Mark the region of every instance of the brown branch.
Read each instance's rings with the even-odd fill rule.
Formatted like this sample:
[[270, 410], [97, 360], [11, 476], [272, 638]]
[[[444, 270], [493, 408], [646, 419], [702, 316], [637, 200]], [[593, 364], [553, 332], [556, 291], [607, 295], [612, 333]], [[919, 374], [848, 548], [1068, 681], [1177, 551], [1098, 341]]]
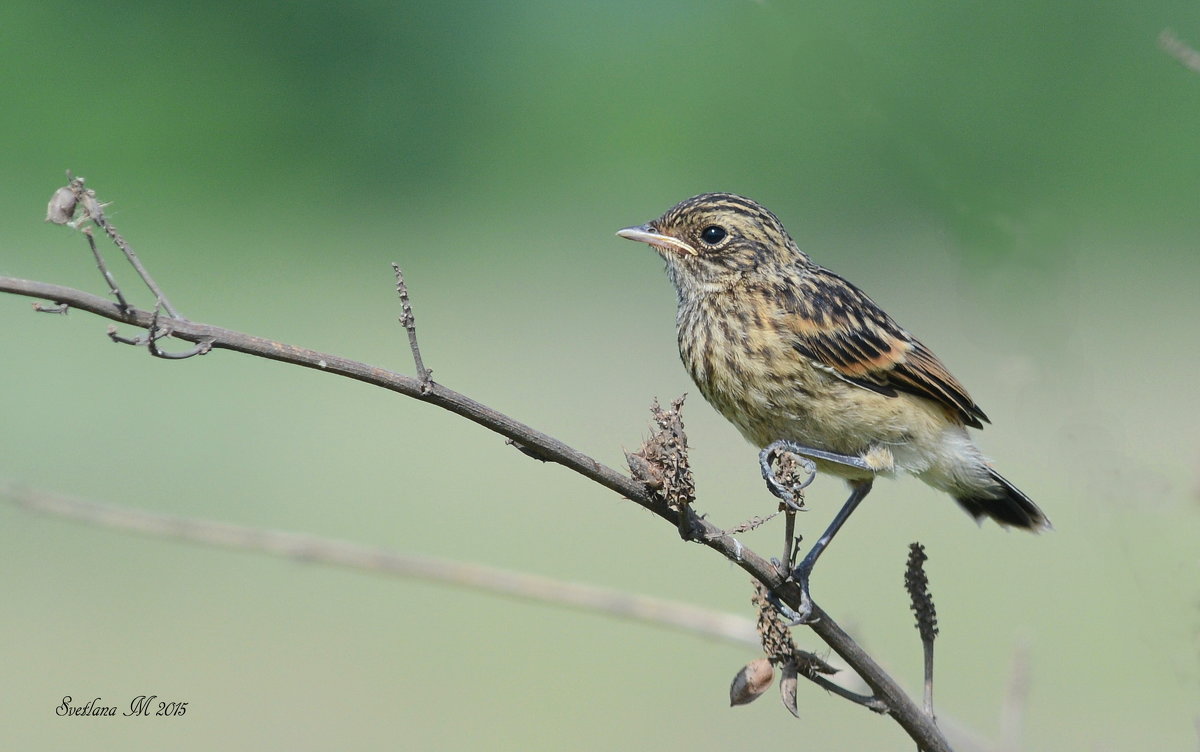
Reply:
[[[545, 460], [554, 461], [627, 498], [678, 527], [678, 513], [648, 487], [545, 434], [435, 382], [428, 382], [337, 356], [192, 321], [174, 319], [168, 336], [217, 350], [226, 349], [351, 378], [439, 406], [498, 433]], [[811, 629], [857, 673], [914, 741], [929, 752], [947, 752], [950, 748], [944, 736], [895, 681], [817, 605], [813, 605]], [[706, 520], [696, 516], [689, 521], [696, 534], [693, 540], [717, 551], [769, 588], [783, 603], [800, 609], [801, 593], [795, 582], [784, 582], [776, 566]], [[122, 309], [118, 304], [85, 292], [53, 284], [0, 276], [0, 292], [27, 296], [77, 308], [111, 320], [147, 329], [156, 324], [153, 312], [137, 308]]]

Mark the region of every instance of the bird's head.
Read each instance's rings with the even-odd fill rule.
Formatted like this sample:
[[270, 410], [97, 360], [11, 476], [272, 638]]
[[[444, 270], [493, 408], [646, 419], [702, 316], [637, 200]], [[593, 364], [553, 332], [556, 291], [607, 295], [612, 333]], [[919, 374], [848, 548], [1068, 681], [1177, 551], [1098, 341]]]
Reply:
[[775, 275], [781, 267], [803, 265], [809, 263], [775, 215], [751, 199], [728, 193], [708, 193], [686, 199], [655, 220], [643, 225], [625, 228], [617, 232], [617, 236], [649, 244], [666, 261], [669, 275], [682, 296], [689, 293], [722, 290], [758, 274]]

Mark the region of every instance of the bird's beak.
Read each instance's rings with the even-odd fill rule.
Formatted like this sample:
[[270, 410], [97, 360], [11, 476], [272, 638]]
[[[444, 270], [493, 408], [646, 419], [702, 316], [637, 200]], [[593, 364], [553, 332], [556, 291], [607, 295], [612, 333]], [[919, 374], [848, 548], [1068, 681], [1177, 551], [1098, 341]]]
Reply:
[[690, 245], [676, 238], [658, 232], [648, 225], [643, 225], [621, 229], [616, 234], [620, 237], [648, 244], [658, 249], [672, 251], [697, 257], [698, 252]]

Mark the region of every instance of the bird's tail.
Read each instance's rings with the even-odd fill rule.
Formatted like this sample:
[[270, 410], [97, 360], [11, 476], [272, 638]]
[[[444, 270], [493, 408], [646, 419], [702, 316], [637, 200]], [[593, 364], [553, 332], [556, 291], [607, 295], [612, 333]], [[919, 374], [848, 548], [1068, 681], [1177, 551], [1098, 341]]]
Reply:
[[1037, 531], [1051, 528], [1050, 521], [1035, 503], [1022, 492], [999, 474], [989, 468], [990, 477], [996, 482], [992, 494], [975, 494], [970, 496], [956, 497], [956, 501], [977, 521], [986, 515], [1002, 525]]

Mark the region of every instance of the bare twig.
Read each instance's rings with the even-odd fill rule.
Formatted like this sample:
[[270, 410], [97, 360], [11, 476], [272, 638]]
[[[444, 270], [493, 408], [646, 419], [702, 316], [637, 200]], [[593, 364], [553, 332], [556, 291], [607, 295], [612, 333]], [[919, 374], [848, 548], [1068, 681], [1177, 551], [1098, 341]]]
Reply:
[[396, 280], [396, 288], [402, 307], [402, 315], [399, 321], [406, 330], [411, 350], [418, 376], [422, 383], [427, 385], [431, 383], [431, 370], [427, 369], [424, 365], [419, 346], [415, 326], [415, 319], [411, 305], [407, 286], [400, 266], [393, 262], [391, 265], [394, 271]]
[[93, 254], [99, 270], [104, 278], [109, 287], [110, 293], [116, 298], [119, 305], [122, 309], [127, 309], [129, 306], [98, 249], [92, 232], [90, 228], [83, 228], [82, 233], [85, 237]]
[[1185, 67], [1194, 72], [1200, 73], [1200, 53], [1178, 38], [1170, 28], [1161, 30], [1158, 39], [1159, 47]]
[[1000, 727], [1000, 742], [997, 748], [1002, 752], [1020, 752], [1024, 716], [1028, 705], [1029, 685], [1029, 658], [1027, 645], [1019, 644], [1014, 648], [1010, 676], [1007, 690], [1001, 710]]
[[[348, 377], [442, 407], [516, 442], [629, 499], [675, 525], [679, 514], [646, 484], [625, 476], [551, 437], [448, 388], [341, 357], [204, 324], [178, 319], [172, 322], [170, 337], [199, 344], [206, 341], [213, 349], [226, 349]], [[898, 684], [819, 606], [813, 605], [811, 628], [862, 678], [910, 737], [929, 752], [947, 752], [950, 747], [931, 719], [917, 707]], [[801, 593], [797, 582], [785, 580], [771, 562], [743, 545], [703, 518], [693, 515], [692, 524], [698, 534], [694, 539], [719, 553], [768, 587], [782, 603], [800, 609]], [[116, 321], [146, 328], [154, 326], [154, 313], [137, 307], [124, 310], [117, 304], [96, 295], [53, 284], [0, 276], [0, 292], [29, 296], [71, 306]]]
[[[118, 232], [108, 219], [103, 210], [106, 205], [97, 199], [95, 190], [85, 188], [85, 178], [73, 177], [68, 170], [69, 184], [58, 189], [52, 197], [47, 208], [46, 222], [66, 225], [80, 230], [86, 237], [102, 275], [120, 306], [125, 310], [129, 307], [97, 248], [90, 228], [80, 226], [81, 222], [90, 221], [103, 230], [109, 238], [122, 252], [156, 298], [156, 304], [161, 306], [172, 318], [181, 318], [142, 263], [132, 248]], [[79, 221], [74, 219], [77, 208], [82, 208], [83, 216]]]
[[[104, 205], [97, 198], [94, 190], [89, 189], [84, 191], [80, 199], [85, 215], [104, 231], [111, 241], [121, 250], [135, 270], [156, 298], [156, 302], [173, 318], [182, 318], [178, 312], [171, 304], [161, 289], [156, 283], [132, 248], [118, 232], [108, 219], [103, 210]], [[81, 186], [84, 178], [78, 178]]]
[[753, 623], [743, 617], [715, 612], [686, 604], [468, 563], [420, 556], [297, 533], [261, 529], [208, 520], [164, 514], [117, 505], [71, 498], [60, 495], [12, 487], [0, 489], [0, 495], [23, 509], [108, 528], [223, 548], [251, 551], [303, 561], [450, 584], [495, 594], [566, 606], [667, 627], [739, 645], [757, 645], [758, 639]]
[[778, 516], [779, 512], [763, 517], [755, 516], [737, 525], [722, 531], [722, 535], [732, 535], [747, 532], [758, 528]]
[[66, 315], [70, 309], [69, 305], [65, 304], [51, 305], [47, 306], [39, 302], [36, 302], [31, 305], [36, 312], [59, 315]]
[[[128, 304], [106, 264], [97, 246], [91, 229], [87, 227], [80, 228], [74, 220], [75, 213], [81, 201], [88, 192], [84, 187], [85, 180], [81, 177], [73, 177], [68, 169], [67, 175], [69, 180], [67, 185], [60, 188], [52, 195], [47, 207], [46, 221], [79, 229], [85, 237], [98, 267], [111, 293], [115, 297], [122, 308], [128, 308]], [[92, 218], [85, 216], [84, 220]]]
[[[262, 553], [300, 561], [449, 584], [498, 595], [564, 606], [669, 628], [708, 638], [744, 646], [764, 644], [767, 639], [760, 621], [758, 626], [743, 617], [717, 612], [682, 603], [486, 566], [404, 553], [304, 534], [256, 528], [211, 520], [164, 514], [115, 504], [80, 499], [12, 486], [0, 489], [0, 497], [27, 511], [112, 529], [215, 547]], [[793, 648], [800, 675], [831, 692], [880, 713], [886, 710], [875, 698], [859, 695], [825, 678], [836, 670], [812, 653]]]
[[152, 315], [152, 319], [145, 335], [134, 338], [121, 336], [115, 326], [110, 325], [107, 329], [107, 334], [113, 342], [139, 347], [145, 345], [152, 356], [163, 359], [182, 360], [198, 355], [206, 354], [212, 350], [212, 341], [208, 339], [203, 339], [196, 343], [194, 347], [186, 351], [176, 352], [167, 352], [158, 347], [158, 340], [170, 336], [172, 329], [172, 324], [160, 325], [157, 306]]

